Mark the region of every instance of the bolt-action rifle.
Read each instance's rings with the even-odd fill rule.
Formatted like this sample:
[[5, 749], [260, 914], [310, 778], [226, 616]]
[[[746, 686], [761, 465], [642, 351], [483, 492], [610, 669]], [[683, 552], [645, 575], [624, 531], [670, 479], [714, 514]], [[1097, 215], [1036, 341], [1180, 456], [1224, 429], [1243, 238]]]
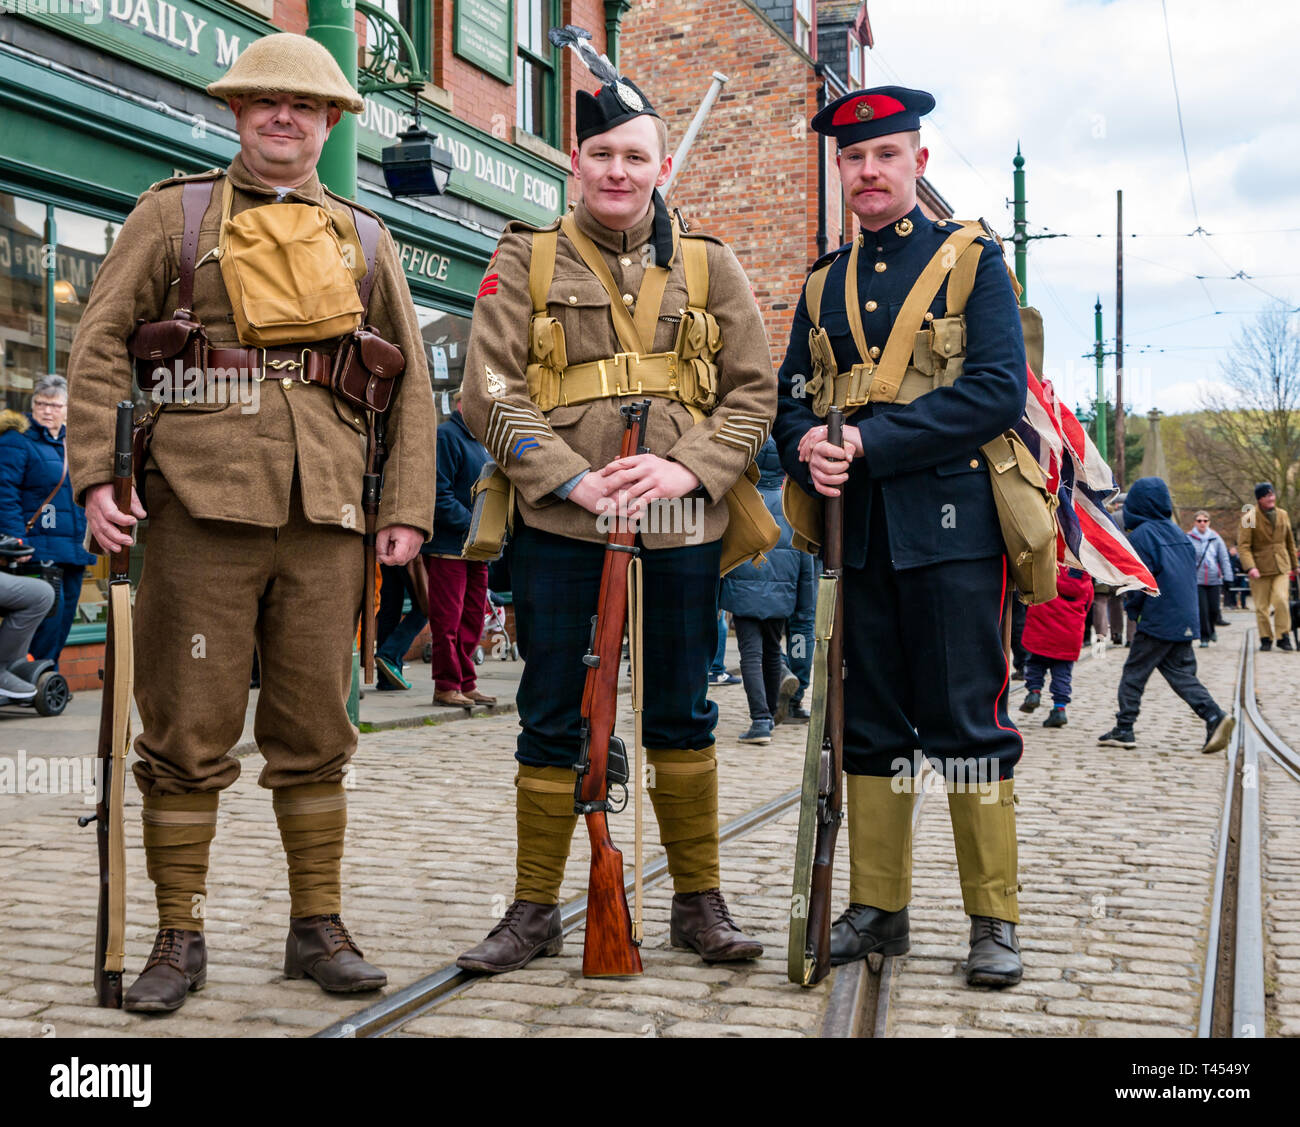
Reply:
[[[836, 841], [843, 814], [843, 617], [842, 578], [843, 556], [843, 486], [839, 496], [824, 498], [824, 571], [819, 581], [815, 623], [811, 718], [808, 727], [791, 907], [788, 955], [788, 979], [795, 984], [812, 987], [830, 971], [831, 884]], [[838, 447], [842, 444], [842, 410], [832, 407], [827, 416], [827, 442]]]
[[[131, 737], [130, 719], [133, 685], [133, 637], [129, 577], [130, 544], [117, 551], [107, 552], [92, 540], [90, 547], [97, 555], [108, 555], [110, 576], [100, 725], [97, 754], [98, 788], [95, 814], [78, 818], [80, 827], [95, 823], [99, 868], [99, 888], [94, 956], [94, 985], [99, 1007], [122, 1008], [122, 979], [124, 954], [126, 865], [123, 811], [124, 774]], [[131, 512], [132, 470], [133, 404], [121, 401], [116, 408], [113, 483], [114, 502], [121, 512]]]
[[364, 684], [372, 686], [375, 682], [375, 658], [377, 623], [375, 603], [376, 585], [376, 550], [377, 522], [382, 494], [384, 466], [387, 458], [385, 413], [370, 410], [368, 417], [366, 459], [366, 467], [363, 477], [362, 505], [363, 513], [363, 594], [360, 645]]
[[[613, 735], [617, 703], [617, 687], [628, 604], [628, 567], [637, 551], [634, 532], [617, 520], [608, 534], [596, 614], [592, 620], [591, 646], [583, 660], [587, 671], [581, 708], [582, 735], [575, 790], [575, 811], [584, 816], [592, 848], [582, 971], [585, 977], [638, 975], [642, 966], [626, 897], [621, 852], [611, 842], [606, 813], [621, 811], [626, 804], [629, 773], [627, 753], [622, 740]], [[620, 452], [621, 459], [648, 451], [643, 442], [650, 402], [645, 400], [620, 407], [626, 424]], [[617, 806], [610, 804], [610, 785], [622, 788], [623, 798]]]

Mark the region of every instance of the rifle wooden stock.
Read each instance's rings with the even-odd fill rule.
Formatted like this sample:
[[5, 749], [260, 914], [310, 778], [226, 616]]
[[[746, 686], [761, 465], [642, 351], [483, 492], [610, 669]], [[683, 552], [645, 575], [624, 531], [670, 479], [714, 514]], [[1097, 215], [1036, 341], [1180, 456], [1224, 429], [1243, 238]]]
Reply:
[[[99, 783], [95, 815], [78, 819], [79, 825], [95, 824], [99, 871], [99, 880], [94, 958], [94, 987], [99, 1007], [121, 1008], [125, 920], [125, 847], [122, 805], [125, 767], [130, 737], [129, 725], [133, 676], [133, 645], [129, 577], [130, 544], [108, 554], [94, 542], [97, 553], [110, 555], [110, 581], [107, 611], [102, 701], [97, 751]], [[133, 406], [129, 401], [117, 404], [114, 459], [114, 502], [120, 511], [131, 512]]]
[[[610, 839], [607, 817], [609, 746], [614, 729], [617, 703], [617, 687], [627, 609], [628, 567], [635, 549], [635, 533], [616, 521], [608, 536], [591, 647], [581, 709], [584, 725], [584, 745], [578, 766], [579, 777], [575, 790], [575, 809], [584, 815], [592, 850], [583, 956], [584, 977], [629, 976], [643, 972], [638, 946], [633, 937], [631, 918], [624, 887], [622, 854]], [[648, 400], [623, 407], [627, 422], [619, 457], [641, 452]]]
[[[843, 560], [843, 495], [824, 498], [824, 570], [818, 584], [812, 690], [812, 711], [807, 738], [790, 916], [788, 979], [802, 986], [813, 986], [830, 971], [831, 902], [834, 852], [842, 813], [843, 787], [843, 605], [841, 577]], [[842, 411], [832, 408], [828, 415], [828, 443], [842, 445]]]

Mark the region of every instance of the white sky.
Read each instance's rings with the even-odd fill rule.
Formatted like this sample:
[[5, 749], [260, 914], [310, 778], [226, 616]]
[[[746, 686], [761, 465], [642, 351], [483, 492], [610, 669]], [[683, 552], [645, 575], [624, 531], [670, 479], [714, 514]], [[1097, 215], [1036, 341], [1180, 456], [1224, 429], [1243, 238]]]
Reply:
[[[1028, 262], [1029, 299], [1044, 315], [1047, 373], [1068, 405], [1087, 404], [1095, 387], [1093, 307], [1100, 294], [1107, 350], [1114, 347], [1116, 189], [1124, 190], [1125, 400], [1137, 410], [1187, 411], [1199, 407], [1199, 387], [1219, 380], [1219, 363], [1238, 328], [1276, 295], [1295, 308], [1300, 289], [1300, 4], [1278, 0], [1167, 0], [1168, 24], [1190, 164], [1191, 189], [1182, 147], [1160, 0], [869, 0], [876, 49], [868, 52], [867, 86], [895, 84], [927, 89], [937, 98], [937, 109], [922, 121], [922, 137], [931, 154], [927, 176], [962, 219], [983, 215], [1004, 238], [1012, 234], [1012, 160], [1019, 140], [1025, 159], [1028, 232], [1087, 236], [1031, 241]], [[1114, 359], [1108, 357], [1104, 377], [1113, 399]], [[1199, 225], [1214, 237], [1183, 237]], [[1254, 281], [1226, 280], [1243, 269]]]

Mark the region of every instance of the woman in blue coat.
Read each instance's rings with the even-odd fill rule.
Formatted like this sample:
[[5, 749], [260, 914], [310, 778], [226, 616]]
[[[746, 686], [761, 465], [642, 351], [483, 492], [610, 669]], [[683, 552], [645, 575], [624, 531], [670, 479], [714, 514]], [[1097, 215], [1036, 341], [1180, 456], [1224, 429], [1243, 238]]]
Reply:
[[50, 374], [37, 380], [33, 391], [30, 415], [25, 418], [12, 412], [0, 412], [0, 533], [22, 538], [33, 547], [33, 559], [58, 564], [62, 573], [59, 608], [40, 625], [29, 647], [33, 658], [57, 660], [75, 617], [85, 567], [95, 560], [82, 546], [86, 528], [84, 510], [74, 502], [65, 449], [67, 386], [65, 378]]

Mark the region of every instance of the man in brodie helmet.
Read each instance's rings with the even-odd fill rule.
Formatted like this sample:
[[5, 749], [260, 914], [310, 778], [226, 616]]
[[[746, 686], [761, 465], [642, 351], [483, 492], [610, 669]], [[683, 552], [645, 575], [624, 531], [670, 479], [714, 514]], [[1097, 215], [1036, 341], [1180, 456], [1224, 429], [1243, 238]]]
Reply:
[[[240, 762], [229, 754], [243, 727], [254, 646], [260, 655], [262, 685], [254, 729], [288, 862], [290, 901], [284, 972], [341, 993], [384, 986], [385, 973], [366, 962], [341, 920], [340, 866], [347, 819], [343, 772], [357, 744], [345, 707], [362, 587], [361, 510], [367, 412], [332, 394], [330, 374], [341, 337], [364, 321], [402, 353], [406, 364], [387, 418], [389, 457], [376, 543], [380, 562], [405, 564], [432, 530], [434, 413], [418, 324], [392, 239], [375, 216], [322, 188], [315, 169], [325, 138], [343, 112], [359, 113], [364, 105], [325, 48], [301, 35], [275, 34], [253, 42], [209, 92], [230, 102], [242, 146], [228, 169], [163, 181], [140, 196], [97, 277], [71, 353], [70, 470], [92, 534], [105, 550], [128, 544], [137, 519], [150, 516], [136, 611], [136, 699], [144, 728], [135, 744], [148, 872], [155, 885], [160, 926], [152, 956], [124, 999], [127, 1010], [174, 1011], [205, 979], [204, 912], [209, 846], [216, 833], [219, 794], [239, 776]], [[149, 455], [136, 469], [140, 493], [124, 513], [113, 502], [113, 403], [130, 398], [133, 352], [153, 322], [180, 323], [191, 318], [204, 328], [208, 349], [155, 359], [153, 402], [160, 405]], [[283, 304], [314, 318], [336, 304], [340, 313], [327, 324], [288, 319], [283, 345], [251, 348], [248, 291], [226, 286], [226, 256], [244, 253], [236, 231], [252, 225], [264, 233], [262, 275], [281, 278]], [[283, 268], [291, 237], [296, 269]]]
[[[848, 93], [814, 116], [813, 129], [834, 138], [845, 199], [861, 225], [857, 239], [815, 263], [796, 311], [786, 358], [779, 373], [779, 407], [774, 432], [787, 473], [810, 496], [844, 494], [845, 713], [844, 742], [850, 854], [850, 904], [831, 930], [832, 964], [846, 963], [874, 952], [898, 954], [908, 950], [912, 816], [918, 747], [945, 776], [965, 908], [971, 919], [968, 983], [1001, 986], [1020, 981], [1013, 769], [1023, 744], [1007, 713], [1008, 671], [999, 630], [1008, 595], [1007, 564], [983, 446], [1020, 419], [1026, 399], [1026, 359], [1016, 301], [999, 247], [981, 226], [929, 219], [917, 204], [916, 181], [924, 174], [929, 152], [919, 144], [920, 117], [935, 106], [930, 94], [897, 86]], [[842, 448], [828, 444], [823, 420], [832, 402], [846, 411]]]
[[[711, 237], [675, 230], [657, 190], [671, 172], [663, 124], [644, 93], [623, 78], [576, 97], [577, 148], [571, 158], [581, 197], [572, 215], [540, 230], [514, 222], [503, 236], [479, 292], [466, 365], [462, 407], [465, 420], [512, 481], [517, 499], [511, 565], [519, 645], [526, 661], [518, 694], [517, 877], [514, 902], [484, 942], [461, 957], [459, 966], [484, 971], [507, 971], [561, 948], [559, 892], [575, 826], [574, 790], [586, 653], [597, 603], [607, 527], [598, 516], [625, 495], [629, 518], [649, 515], [639, 537], [645, 574], [645, 743], [653, 781], [650, 791], [674, 884], [670, 939], [712, 961], [757, 958], [762, 948], [734, 925], [720, 890], [714, 730], [718, 708], [706, 697], [706, 673], [716, 642], [716, 603], [727, 495], [765, 440], [775, 408], [775, 383], [761, 322], [746, 276], [728, 247]], [[651, 398], [645, 454], [619, 460], [621, 391]]]

